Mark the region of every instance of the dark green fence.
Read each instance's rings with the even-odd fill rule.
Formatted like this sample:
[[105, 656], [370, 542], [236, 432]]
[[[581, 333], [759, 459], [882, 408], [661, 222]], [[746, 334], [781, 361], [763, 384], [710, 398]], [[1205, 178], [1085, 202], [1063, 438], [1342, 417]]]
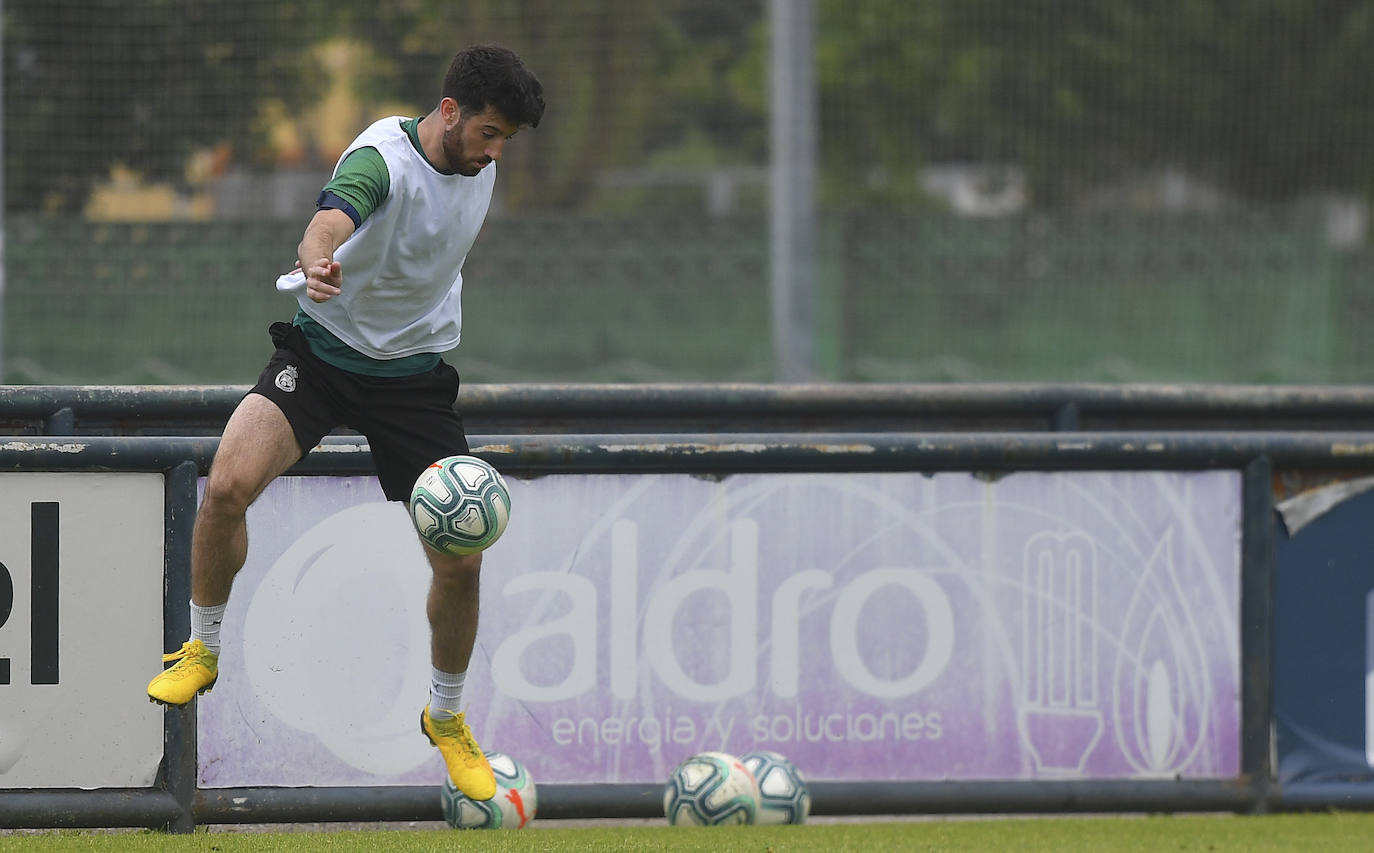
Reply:
[[[1374, 301], [1368, 282], [1374, 251], [1333, 248], [1316, 211], [1287, 207], [1246, 213], [1155, 217], [1079, 214], [980, 219], [947, 216], [832, 216], [821, 223], [815, 334], [821, 378], [841, 381], [1359, 383], [1374, 373], [1374, 339], [1366, 332]], [[543, 215], [489, 220], [466, 266], [464, 343], [451, 357], [468, 382], [766, 381], [773, 378], [766, 220], [761, 218], [615, 219]], [[5, 377], [9, 383], [249, 383], [268, 357], [267, 323], [293, 314], [295, 304], [272, 289], [275, 276], [291, 265], [302, 222], [119, 225], [11, 216], [6, 228]]]

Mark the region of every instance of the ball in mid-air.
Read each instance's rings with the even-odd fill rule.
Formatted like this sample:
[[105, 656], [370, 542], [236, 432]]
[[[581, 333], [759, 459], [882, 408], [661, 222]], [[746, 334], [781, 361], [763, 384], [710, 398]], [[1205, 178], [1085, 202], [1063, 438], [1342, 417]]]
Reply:
[[438, 460], [423, 471], [413, 487], [409, 503], [411, 518], [420, 537], [434, 550], [454, 555], [472, 554], [490, 547], [504, 532], [509, 521], [510, 497], [508, 488], [500, 473], [486, 461], [470, 455], [457, 455]]

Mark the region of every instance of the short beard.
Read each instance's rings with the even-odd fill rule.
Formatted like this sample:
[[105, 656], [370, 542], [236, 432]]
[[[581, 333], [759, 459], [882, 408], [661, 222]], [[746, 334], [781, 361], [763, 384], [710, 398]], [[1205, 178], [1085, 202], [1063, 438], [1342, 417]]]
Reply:
[[[455, 173], [467, 177], [473, 177], [479, 174], [482, 169], [470, 167], [465, 159], [461, 141], [463, 131], [471, 116], [460, 114], [459, 122], [450, 130], [446, 131], [442, 139], [442, 145], [451, 170]], [[456, 141], [452, 145], [450, 142], [451, 137]]]

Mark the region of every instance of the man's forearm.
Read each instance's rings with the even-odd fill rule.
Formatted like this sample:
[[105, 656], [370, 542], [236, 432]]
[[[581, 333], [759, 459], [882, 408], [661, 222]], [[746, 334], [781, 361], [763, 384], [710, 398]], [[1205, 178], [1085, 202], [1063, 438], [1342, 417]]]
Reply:
[[304, 265], [323, 259], [333, 259], [334, 252], [353, 233], [353, 224], [349, 215], [337, 210], [328, 209], [318, 211], [308, 224], [298, 248], [298, 260]]

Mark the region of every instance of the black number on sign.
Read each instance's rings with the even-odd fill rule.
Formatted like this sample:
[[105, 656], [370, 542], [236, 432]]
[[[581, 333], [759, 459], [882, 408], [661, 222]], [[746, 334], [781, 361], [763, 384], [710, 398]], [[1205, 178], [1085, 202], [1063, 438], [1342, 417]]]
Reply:
[[[0, 629], [7, 622], [13, 606], [14, 596], [13, 581], [8, 569], [4, 564], [0, 562]], [[0, 685], [6, 685], [10, 683], [10, 662], [8, 658], [0, 657]]]
[[59, 504], [55, 502], [36, 502], [31, 505], [31, 684], [58, 684], [58, 648], [59, 632], [58, 609], [59, 600], [58, 585]]
[[[56, 502], [36, 502], [31, 505], [31, 624], [30, 628], [31, 664], [31, 684], [58, 684], [59, 590], [58, 582], [59, 506]], [[0, 562], [0, 627], [4, 626], [12, 613], [15, 595], [13, 579], [8, 568]], [[0, 686], [11, 683], [11, 660], [0, 656]]]

